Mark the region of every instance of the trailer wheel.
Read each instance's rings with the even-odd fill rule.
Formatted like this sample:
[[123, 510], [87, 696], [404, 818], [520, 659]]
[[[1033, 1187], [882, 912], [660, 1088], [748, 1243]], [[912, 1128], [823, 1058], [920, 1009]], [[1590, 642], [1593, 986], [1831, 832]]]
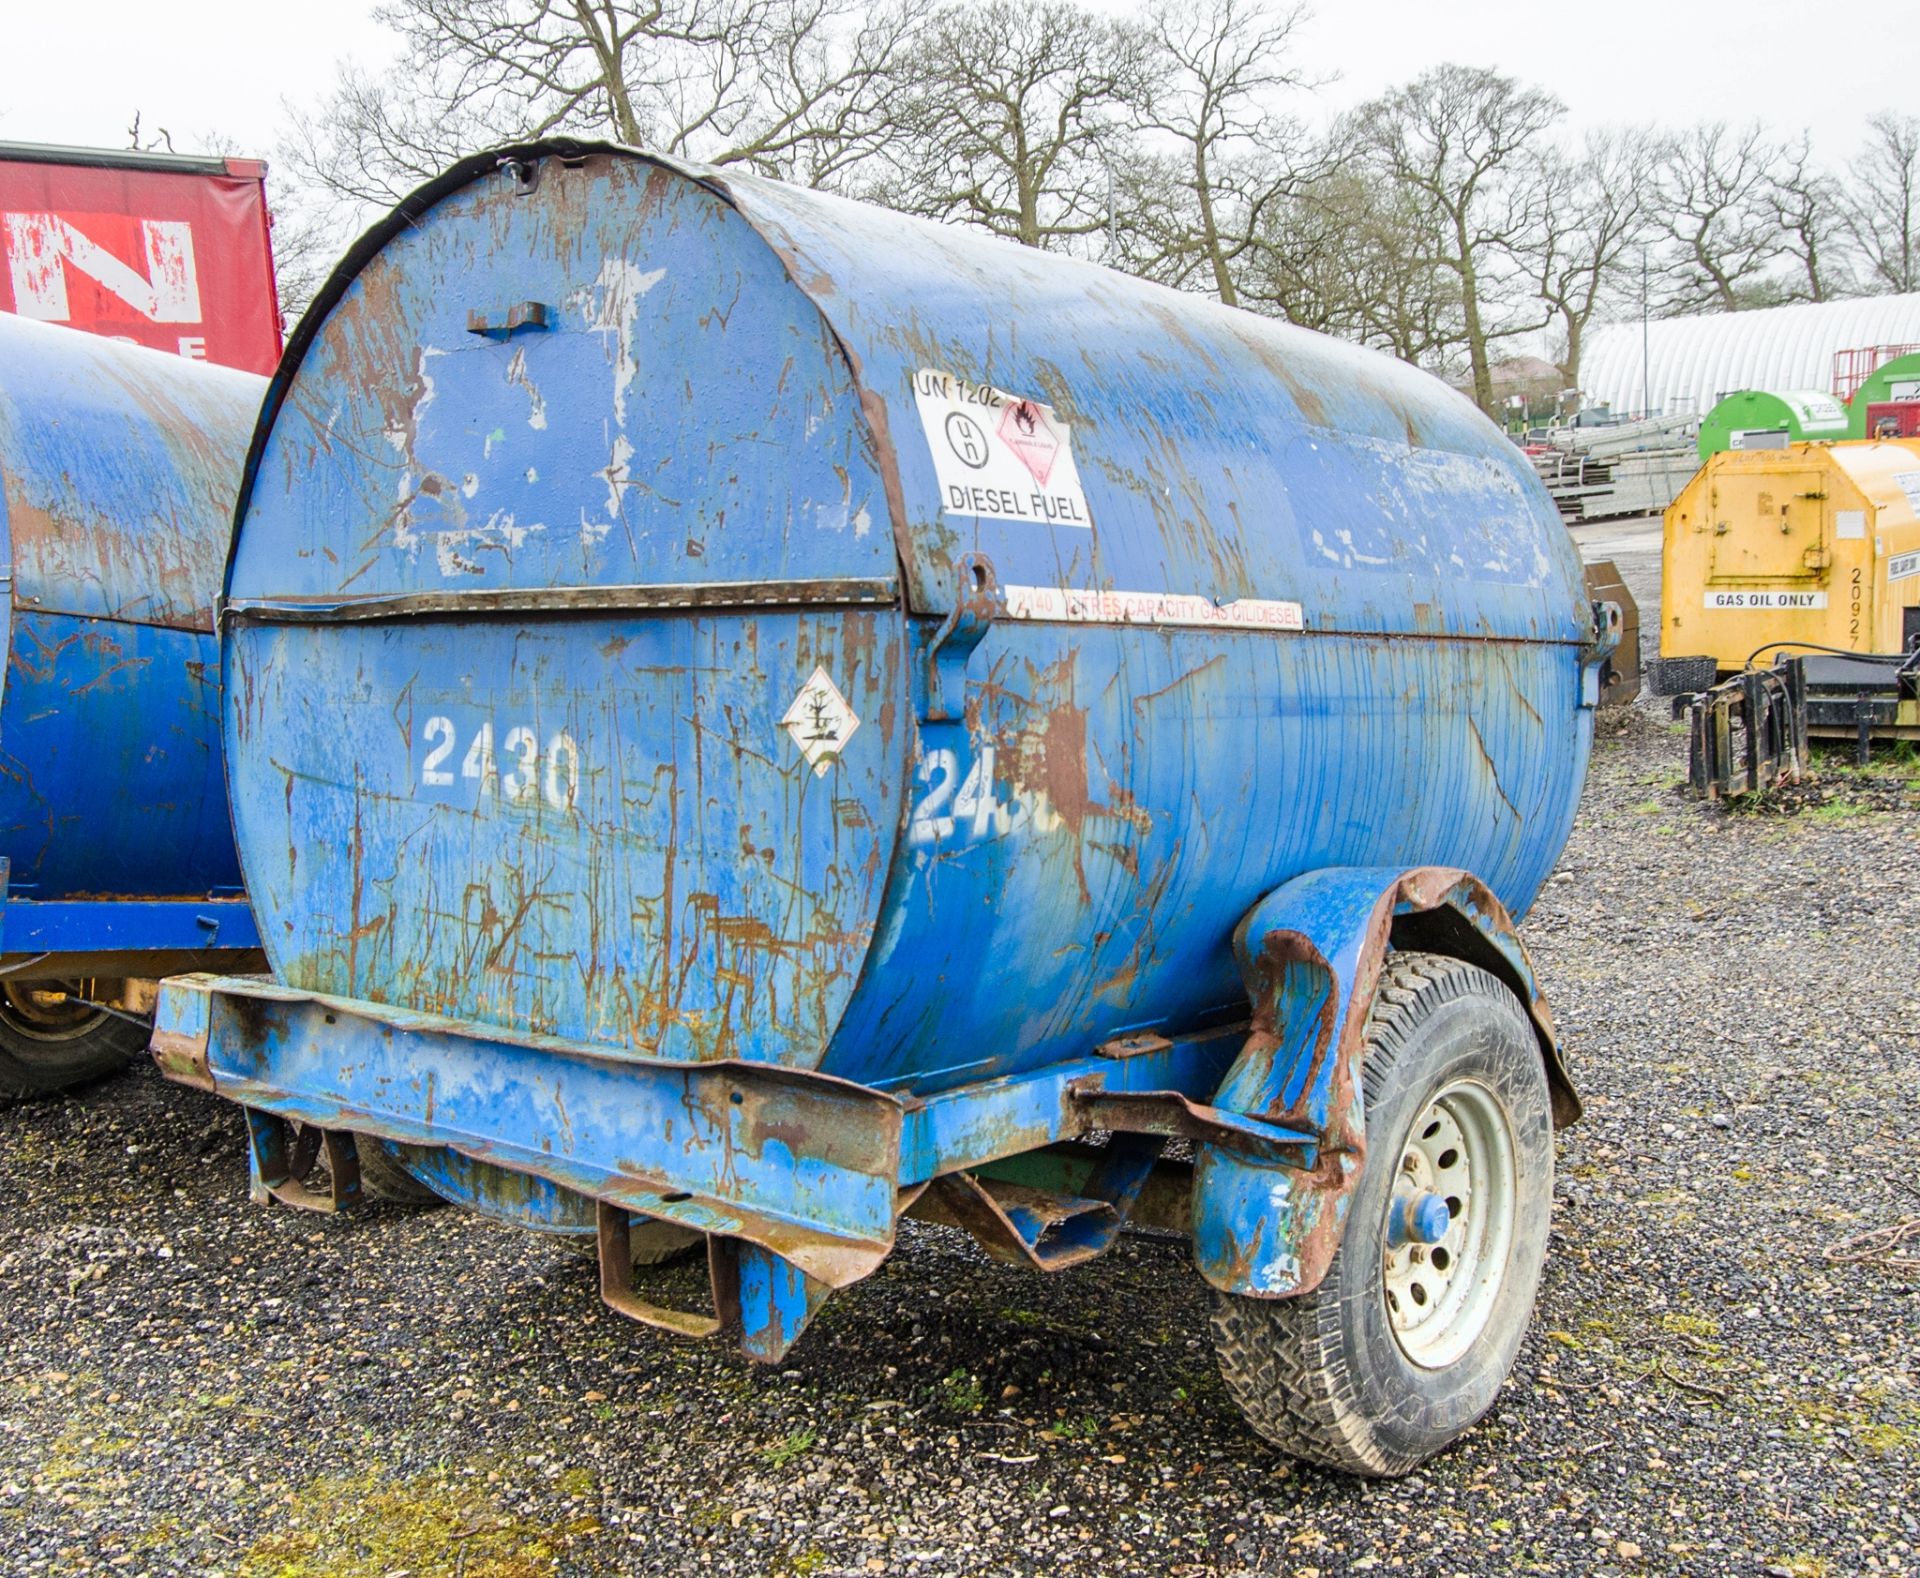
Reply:
[[1366, 1023], [1363, 1074], [1368, 1154], [1340, 1246], [1321, 1285], [1308, 1295], [1277, 1300], [1218, 1294], [1212, 1323], [1226, 1387], [1258, 1433], [1295, 1457], [1370, 1478], [1404, 1474], [1454, 1442], [1489, 1410], [1510, 1371], [1528, 1321], [1545, 1253], [1552, 1196], [1552, 1127], [1544, 1065], [1531, 1024], [1508, 988], [1480, 968], [1433, 954], [1397, 953], [1388, 958]]
[[446, 1201], [434, 1190], [420, 1181], [400, 1163], [387, 1142], [370, 1135], [355, 1135], [355, 1146], [362, 1188], [371, 1197], [388, 1203], [427, 1207], [444, 1205]]
[[[662, 1220], [636, 1217], [630, 1223], [630, 1245], [635, 1269], [653, 1269], [674, 1265], [691, 1258], [706, 1248], [706, 1234]], [[578, 1234], [561, 1240], [569, 1250], [584, 1259], [597, 1260], [598, 1248], [596, 1238], [590, 1234]]]
[[119, 993], [120, 981], [78, 981], [0, 982], [0, 1101], [18, 1101], [44, 1096], [116, 1072], [147, 1047], [151, 1029], [143, 1022], [90, 1005]]

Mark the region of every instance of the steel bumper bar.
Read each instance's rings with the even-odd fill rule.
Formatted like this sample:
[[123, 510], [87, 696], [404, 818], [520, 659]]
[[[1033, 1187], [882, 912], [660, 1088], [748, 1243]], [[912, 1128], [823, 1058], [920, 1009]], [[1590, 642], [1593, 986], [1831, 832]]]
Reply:
[[1311, 1166], [1315, 1137], [1208, 1106], [1241, 1045], [1242, 1029], [1119, 1045], [1037, 1074], [986, 1082], [921, 1098], [884, 1092], [812, 1072], [744, 1062], [683, 1063], [283, 987], [265, 978], [184, 975], [162, 984], [152, 1052], [167, 1077], [221, 1094], [260, 1114], [328, 1131], [345, 1130], [414, 1145], [435, 1146], [548, 1181], [616, 1208], [759, 1247], [830, 1289], [868, 1275], [891, 1249], [898, 1215], [932, 1179], [1105, 1129], [1188, 1136]]
[[292, 991], [264, 979], [200, 976], [167, 980], [157, 1003], [153, 1052], [164, 1074], [283, 1119], [454, 1151], [516, 1171], [532, 1173], [587, 1196], [697, 1230], [757, 1242], [832, 1287], [870, 1273], [892, 1246], [901, 1103], [858, 1086], [763, 1065], [670, 1063], [621, 1056], [606, 1048], [529, 1036], [387, 1006]]

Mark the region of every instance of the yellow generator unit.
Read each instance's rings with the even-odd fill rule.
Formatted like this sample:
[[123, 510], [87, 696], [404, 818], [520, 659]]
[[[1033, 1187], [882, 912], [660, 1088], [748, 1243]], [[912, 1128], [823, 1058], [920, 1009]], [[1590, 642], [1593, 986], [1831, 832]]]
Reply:
[[1660, 660], [1653, 678], [1657, 695], [1703, 690], [1721, 675], [1772, 662], [1777, 651], [1900, 654], [1920, 639], [1920, 440], [1793, 444], [1783, 449], [1722, 452], [1711, 457], [1665, 513]]

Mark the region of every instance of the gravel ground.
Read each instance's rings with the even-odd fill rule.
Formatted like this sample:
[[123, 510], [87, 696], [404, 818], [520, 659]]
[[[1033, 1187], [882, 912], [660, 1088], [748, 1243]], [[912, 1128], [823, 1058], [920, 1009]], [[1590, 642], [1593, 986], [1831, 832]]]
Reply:
[[[955, 1234], [910, 1224], [887, 1267], [831, 1304], [784, 1367], [766, 1372], [714, 1345], [685, 1345], [602, 1312], [587, 1263], [555, 1244], [449, 1212], [377, 1208], [339, 1222], [248, 1205], [236, 1109], [135, 1069], [74, 1099], [0, 1112], [0, 1568], [6, 1573], [222, 1574], [229, 1578], [517, 1578], [621, 1572], [1019, 1574], [1667, 1573], [1845, 1575], [1920, 1567], [1920, 1270], [1826, 1261], [1825, 1245], [1920, 1212], [1920, 768], [1889, 762], [1866, 780], [1831, 765], [1818, 786], [1767, 812], [1728, 815], [1682, 798], [1683, 741], [1653, 708], [1605, 712], [1588, 793], [1568, 854], [1526, 927], [1589, 1102], [1586, 1120], [1561, 1138], [1556, 1226], [1537, 1320], [1500, 1407], [1462, 1446], [1407, 1481], [1363, 1486], [1290, 1464], [1246, 1432], [1212, 1368], [1203, 1289], [1178, 1247], [1128, 1240], [1105, 1264], [1047, 1279], [993, 1264]], [[694, 1271], [660, 1272], [663, 1295], [693, 1293]]]

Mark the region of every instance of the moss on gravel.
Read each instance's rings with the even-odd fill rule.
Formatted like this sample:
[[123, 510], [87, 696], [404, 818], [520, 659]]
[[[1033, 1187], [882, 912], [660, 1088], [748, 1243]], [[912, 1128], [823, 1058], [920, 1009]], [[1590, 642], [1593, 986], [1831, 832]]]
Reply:
[[354, 1476], [319, 1476], [294, 1493], [280, 1527], [258, 1539], [239, 1560], [238, 1578], [388, 1578], [396, 1572], [424, 1575], [459, 1571], [466, 1578], [551, 1578], [570, 1545], [598, 1531], [598, 1520], [584, 1516], [549, 1525], [506, 1511], [479, 1475], [440, 1470], [396, 1480], [376, 1466]]

